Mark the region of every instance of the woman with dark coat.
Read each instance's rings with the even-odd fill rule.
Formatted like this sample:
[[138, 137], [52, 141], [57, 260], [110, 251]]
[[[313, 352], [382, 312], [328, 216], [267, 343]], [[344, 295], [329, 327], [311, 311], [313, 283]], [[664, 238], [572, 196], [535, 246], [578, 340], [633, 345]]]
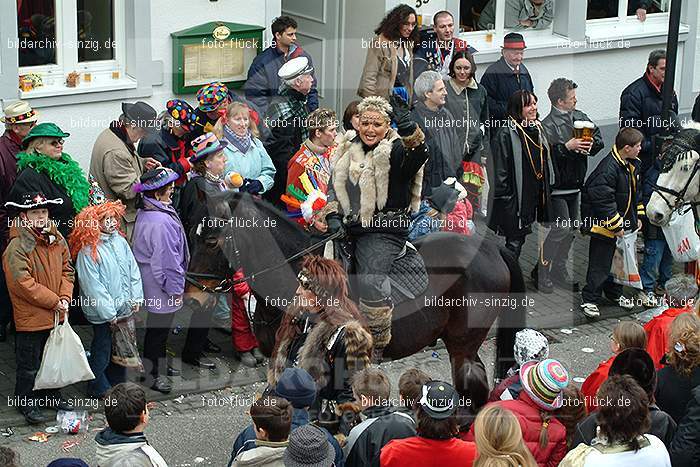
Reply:
[[492, 144], [492, 154], [490, 171], [492, 191], [489, 223], [489, 228], [498, 234], [505, 237], [505, 246], [518, 258], [525, 240], [526, 236], [532, 232], [531, 226], [536, 221], [540, 223], [548, 221], [550, 217], [550, 182], [553, 177], [553, 167], [551, 162], [549, 145], [537, 113], [537, 98], [533, 93], [526, 91], [518, 91], [510, 97], [507, 109], [507, 124], [499, 130]]
[[18, 202], [23, 193], [40, 191], [49, 199], [62, 198], [64, 203], [50, 207], [50, 217], [55, 222], [60, 233], [67, 239], [72, 229], [74, 216], [88, 205], [90, 186], [79, 164], [63, 151], [64, 138], [71, 136], [52, 123], [42, 123], [33, 127], [23, 140], [24, 150], [17, 154], [17, 167], [19, 172], [8, 198]]
[[268, 382], [273, 388], [286, 367], [298, 367], [306, 370], [314, 379], [319, 390], [314, 407], [318, 407], [323, 400], [341, 403], [353, 401], [351, 382], [353, 374], [369, 364], [372, 345], [371, 335], [365, 328], [364, 320], [356, 306], [348, 296], [347, 275], [337, 262], [317, 256], [308, 256], [303, 260], [298, 277], [299, 284], [292, 306], [287, 309], [276, 335], [275, 350], [271, 358], [268, 373]]

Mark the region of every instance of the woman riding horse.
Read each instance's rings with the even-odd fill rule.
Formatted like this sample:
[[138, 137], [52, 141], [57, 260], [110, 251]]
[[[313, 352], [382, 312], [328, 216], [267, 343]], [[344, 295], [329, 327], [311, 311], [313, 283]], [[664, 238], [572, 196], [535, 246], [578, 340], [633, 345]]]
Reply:
[[[360, 309], [366, 318], [374, 340], [373, 361], [378, 363], [391, 339], [392, 313], [393, 308], [389, 275], [393, 262], [405, 246], [410, 224], [410, 210], [417, 211], [419, 206], [424, 165], [429, 156], [423, 133], [411, 119], [407, 105], [399, 98], [392, 98], [393, 108], [384, 98], [373, 96], [364, 98], [358, 106], [360, 122], [359, 134], [352, 139], [340, 138], [332, 170], [332, 181], [328, 199], [338, 203], [338, 212], [327, 216], [329, 232], [333, 233], [346, 228], [354, 245], [355, 265], [359, 280]], [[393, 118], [398, 131], [388, 127]]]

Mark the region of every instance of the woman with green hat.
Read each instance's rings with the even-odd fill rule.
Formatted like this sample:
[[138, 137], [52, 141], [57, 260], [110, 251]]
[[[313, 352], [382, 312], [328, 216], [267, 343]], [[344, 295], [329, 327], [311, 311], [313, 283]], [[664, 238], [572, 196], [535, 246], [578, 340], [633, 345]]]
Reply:
[[68, 137], [69, 133], [63, 132], [55, 123], [42, 123], [33, 127], [22, 141], [24, 150], [17, 154], [17, 165], [19, 173], [9, 195], [10, 200], [18, 201], [23, 193], [41, 191], [50, 199], [62, 198], [64, 203], [50, 206], [50, 218], [54, 220], [60, 233], [67, 238], [72, 229], [74, 216], [88, 205], [89, 184], [79, 164], [63, 151], [64, 138]]

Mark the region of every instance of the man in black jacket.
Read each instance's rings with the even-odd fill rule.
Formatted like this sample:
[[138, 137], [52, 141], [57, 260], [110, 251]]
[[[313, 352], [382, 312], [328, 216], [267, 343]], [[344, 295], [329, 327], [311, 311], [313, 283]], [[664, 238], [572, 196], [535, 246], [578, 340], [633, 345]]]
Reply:
[[694, 387], [692, 390], [692, 397], [686, 408], [686, 413], [679, 423], [669, 451], [673, 467], [697, 467], [700, 463], [700, 378], [694, 377], [692, 383]]
[[362, 408], [361, 416], [364, 420], [350, 431], [344, 450], [346, 458], [346, 467], [362, 467], [366, 466], [379, 467], [380, 452], [382, 447], [392, 440], [411, 437], [416, 435], [415, 423], [412, 417], [405, 413], [397, 411], [391, 405], [389, 399], [391, 388], [389, 378], [383, 371], [376, 368], [367, 368], [355, 374], [353, 379], [352, 388], [356, 400]]
[[[552, 282], [566, 289], [578, 291], [579, 284], [572, 280], [566, 268], [566, 264], [574, 237], [575, 224], [579, 221], [580, 191], [583, 186], [588, 166], [588, 157], [594, 157], [604, 146], [600, 129], [591, 122], [586, 114], [576, 108], [576, 83], [566, 78], [558, 78], [552, 82], [548, 90], [548, 95], [552, 105], [550, 114], [541, 121], [550, 147], [555, 176], [552, 185], [551, 199], [552, 213], [552, 227], [543, 245], [542, 257], [550, 269], [543, 267], [538, 275], [536, 268], [533, 272], [533, 279], [540, 290], [544, 291], [551, 290]], [[592, 138], [574, 138], [574, 125], [581, 126], [592, 126]]]
[[582, 292], [581, 310], [588, 318], [595, 318], [600, 316], [597, 304], [600, 300], [603, 290], [609, 299], [617, 301], [621, 307], [631, 309], [634, 305], [622, 295], [622, 285], [613, 283], [610, 272], [616, 248], [616, 239], [641, 227], [638, 216], [645, 213], [638, 190], [637, 159], [644, 138], [641, 132], [632, 128], [622, 128], [618, 134], [611, 152], [600, 163], [587, 179], [582, 192], [582, 232], [590, 234], [589, 257], [586, 285]]
[[488, 67], [481, 80], [481, 84], [486, 88], [488, 95], [488, 106], [491, 117], [490, 123], [494, 128], [491, 132], [492, 139], [496, 134], [498, 129], [506, 120], [506, 111], [508, 100], [516, 91], [523, 90], [534, 92], [533, 82], [528, 70], [522, 62], [526, 46], [522, 35], [517, 33], [509, 33], [504, 38], [504, 44], [502, 48], [502, 56], [499, 60]]

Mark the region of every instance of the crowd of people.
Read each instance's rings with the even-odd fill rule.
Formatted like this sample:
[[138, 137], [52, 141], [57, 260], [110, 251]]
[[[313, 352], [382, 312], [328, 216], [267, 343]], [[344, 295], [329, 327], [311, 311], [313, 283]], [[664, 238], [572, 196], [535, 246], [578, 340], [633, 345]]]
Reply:
[[[5, 134], [0, 139], [0, 240], [3, 253], [2, 298], [0, 341], [14, 327], [16, 363], [15, 405], [31, 425], [47, 421], [41, 408], [72, 409], [58, 389], [43, 393], [33, 388], [51, 330], [71, 314], [81, 314], [94, 328], [88, 363], [95, 377], [88, 385], [90, 397], [118, 399], [120, 408], [105, 409], [109, 426], [97, 435], [99, 465], [122, 465], [123, 457], [146, 458], [154, 467], [166, 464], [142, 435], [149, 418], [145, 393], [139, 385], [127, 381], [126, 367], [114, 359], [114, 332], [139, 317], [145, 324], [142, 383], [167, 394], [180, 371], [165, 351], [176, 314], [192, 311], [180, 361], [206, 370], [217, 366], [207, 355], [223, 350], [207, 338], [215, 316], [224, 316], [232, 332], [232, 345], [243, 364], [252, 368], [265, 363], [247, 314], [254, 293], [245, 282], [211, 300], [188, 290], [186, 280], [194, 240], [215, 199], [222, 193], [240, 192], [269, 201], [314, 236], [333, 234], [352, 243], [359, 302], [351, 300], [346, 270], [333, 259], [309, 255], [301, 262], [295, 300], [281, 319], [268, 369], [268, 391], [249, 409], [253, 424], [237, 436], [230, 465], [468, 465], [483, 466], [698, 465], [700, 446], [694, 436], [700, 419], [700, 381], [696, 381], [700, 343], [696, 277], [672, 277], [673, 259], [660, 229], [647, 222], [643, 211], [660, 171], [658, 150], [666, 52], [652, 51], [643, 76], [621, 91], [620, 129], [609, 152], [587, 178], [588, 161], [605, 149], [601, 131], [578, 106], [575, 81], [558, 77], [546, 89], [552, 111], [540, 121], [533, 77], [523, 62], [527, 43], [517, 31], [505, 35], [500, 58], [476, 81], [477, 64], [467, 43], [454, 35], [454, 18], [448, 10], [435, 13], [432, 31], [419, 30], [415, 9], [402, 4], [389, 11], [374, 32], [357, 92], [361, 99], [348, 104], [339, 123], [335, 110], [319, 107], [312, 57], [296, 43], [297, 22], [283, 15], [270, 26], [276, 42], [254, 59], [241, 95], [217, 81], [198, 90], [196, 108], [181, 99], [169, 99], [160, 114], [146, 102], [122, 103], [121, 113], [95, 140], [87, 173], [62, 149], [69, 134], [21, 101], [4, 107]], [[410, 240], [441, 230], [473, 236], [480, 221], [504, 239], [505, 247], [518, 259], [528, 234], [549, 227], [530, 277], [540, 293], [551, 293], [555, 286], [578, 292], [580, 288], [566, 268], [577, 229], [590, 236], [588, 268], [580, 312], [597, 319], [603, 294], [627, 310], [635, 305], [609, 277], [618, 238], [640, 230], [645, 240], [641, 268], [643, 305], [669, 307], [644, 327], [624, 320], [611, 333], [612, 355], [576, 390], [560, 360], [550, 359], [546, 337], [531, 328], [518, 333], [514, 350], [517, 365], [491, 391], [482, 365], [467, 361], [454, 375], [453, 385], [412, 368], [399, 381], [400, 402], [391, 404], [389, 378], [376, 366], [390, 342], [393, 313], [391, 266]], [[526, 1], [528, 14], [521, 27], [544, 27], [551, 18], [551, 2]], [[245, 277], [239, 268], [232, 279]]]

